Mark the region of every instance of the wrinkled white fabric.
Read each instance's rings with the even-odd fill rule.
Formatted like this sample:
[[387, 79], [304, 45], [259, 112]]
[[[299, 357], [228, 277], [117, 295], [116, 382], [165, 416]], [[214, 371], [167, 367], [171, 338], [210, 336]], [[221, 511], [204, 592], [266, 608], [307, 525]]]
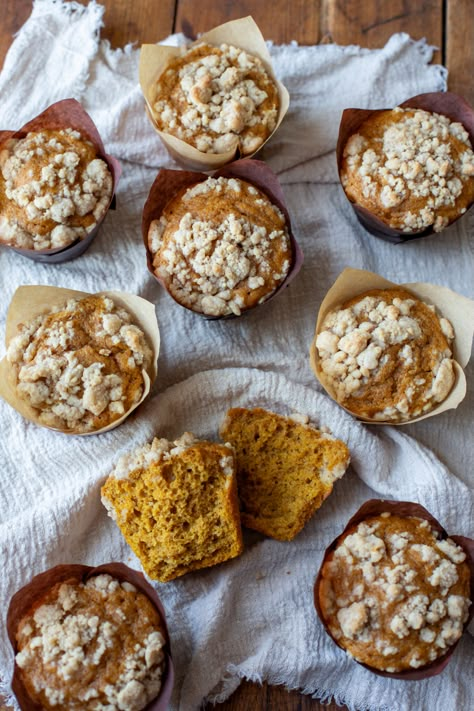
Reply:
[[[208, 322], [174, 304], [147, 272], [140, 230], [141, 209], [159, 166], [174, 167], [147, 120], [137, 78], [138, 50], [113, 51], [99, 37], [103, 8], [95, 3], [85, 7], [53, 0], [36, 0], [32, 15], [14, 40], [0, 78], [0, 128], [16, 128], [54, 101], [72, 96], [80, 100], [95, 120], [108, 151], [123, 162], [123, 175], [117, 195], [117, 211], [110, 212], [93, 246], [78, 260], [54, 267], [34, 263], [4, 248], [0, 252], [0, 269], [3, 297], [0, 309], [2, 334], [9, 300], [20, 284], [49, 284], [86, 290], [119, 289], [134, 292], [156, 303], [162, 338], [158, 377], [150, 398], [119, 428], [101, 436], [82, 438], [61, 435], [30, 425], [2, 401], [0, 405], [0, 445], [2, 468], [0, 491], [2, 570], [0, 579], [3, 620], [12, 594], [35, 574], [62, 562], [97, 564], [116, 559], [140, 567], [100, 503], [99, 488], [119, 455], [157, 435], [175, 437], [187, 430], [214, 439], [227, 407], [261, 405], [286, 414], [297, 409], [331, 428], [352, 450], [352, 466], [323, 506], [293, 543], [279, 543], [246, 531], [244, 554], [234, 561], [157, 586], [167, 611], [177, 675], [172, 710], [194, 711], [205, 698], [224, 700], [244, 678], [295, 687], [322, 699], [334, 698], [354, 709], [405, 711], [460, 710], [474, 707], [472, 637], [465, 635], [444, 674], [427, 681], [406, 683], [376, 677], [346, 657], [327, 637], [313, 610], [312, 587], [324, 548], [342, 529], [350, 515], [368, 498], [381, 497], [418, 501], [427, 507], [451, 533], [472, 535], [474, 504], [472, 464], [473, 388], [458, 409], [405, 428], [369, 428], [357, 422], [322, 393], [309, 368], [308, 353], [320, 301], [340, 271], [347, 265], [372, 269], [395, 281], [433, 281], [473, 297], [472, 212], [440, 236], [396, 247], [371, 237], [359, 226], [337, 182], [334, 151], [340, 114], [343, 107], [389, 107], [413, 95], [446, 88], [446, 70], [429, 64], [431, 48], [402, 34], [394, 35], [382, 50], [327, 45], [314, 47], [270, 46], [276, 73], [289, 89], [292, 105], [280, 129], [262, 153], [281, 179], [296, 236], [305, 254], [304, 268], [289, 288], [274, 301], [237, 320]], [[7, 691], [13, 661], [2, 620], [0, 662], [1, 691]], [[468, 384], [474, 380], [473, 364], [466, 369]]]

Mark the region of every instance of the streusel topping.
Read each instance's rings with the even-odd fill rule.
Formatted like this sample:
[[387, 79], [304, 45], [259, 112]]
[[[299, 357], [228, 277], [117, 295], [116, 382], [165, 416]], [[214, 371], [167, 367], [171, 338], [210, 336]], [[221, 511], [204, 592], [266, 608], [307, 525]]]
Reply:
[[461, 123], [451, 121], [445, 116], [419, 109], [398, 108], [373, 115], [366, 120], [355, 134], [350, 137], [344, 149], [341, 176], [342, 185], [351, 201], [368, 209], [392, 227], [407, 232], [418, 232], [432, 226], [435, 232], [439, 232], [454, 219], [464, 212], [474, 199], [474, 155], [468, 134]]
[[16, 247], [28, 249], [46, 249], [66, 246], [78, 239], [82, 239], [91, 232], [103, 216], [110, 201], [113, 184], [112, 176], [105, 161], [98, 157], [95, 147], [77, 131], [69, 128], [62, 130], [46, 130], [28, 133], [25, 138], [12, 140], [0, 151], [0, 240]]
[[425, 520], [413, 517], [402, 517], [388, 513], [367, 519], [345, 535], [323, 565], [319, 596], [323, 616], [333, 636], [344, 649], [357, 660], [379, 669], [394, 672], [421, 667], [443, 655], [461, 636], [470, 605], [470, 572], [464, 551], [450, 539], [441, 539]]
[[447, 319], [437, 316], [434, 306], [426, 304], [403, 289], [374, 290], [358, 296], [332, 311], [325, 317], [315, 341], [320, 360], [321, 377], [337, 401], [360, 418], [387, 421], [401, 421], [411, 419], [429, 411], [448, 396], [455, 379], [451, 347], [454, 336], [452, 325]]
[[148, 598], [129, 583], [119, 581], [107, 574], [91, 577], [85, 584], [72, 580], [55, 585], [36, 608], [21, 621], [17, 634], [18, 651], [16, 661], [31, 698], [45, 710], [60, 709], [83, 711], [139, 711], [160, 693], [165, 662], [163, 649], [165, 645], [164, 629], [159, 614]]
[[122, 416], [141, 398], [144, 389], [143, 370], [147, 370], [152, 358], [152, 352], [142, 330], [132, 322], [132, 318], [126, 310], [116, 306], [110, 297], [90, 297], [79, 300], [70, 300], [66, 306], [42, 315], [20, 328], [20, 333], [11, 340], [6, 356], [14, 368], [17, 391], [38, 413], [39, 421], [46, 426], [78, 432], [87, 432], [102, 428]]
[[188, 50], [183, 56], [173, 60], [158, 80], [153, 108], [153, 116], [159, 129], [175, 136], [205, 153], [221, 153], [239, 149], [242, 155], [247, 155], [256, 151], [276, 127], [279, 103], [277, 87], [260, 59], [234, 46], [223, 44], [219, 47], [201, 43]]
[[238, 179], [221, 177], [216, 179], [210, 178], [190, 188], [169, 202], [159, 220], [151, 222], [148, 237], [155, 273], [160, 277], [175, 300], [193, 310], [212, 316], [235, 315], [264, 301], [281, 285], [291, 268], [292, 250], [284, 216], [265, 194], [250, 184]]

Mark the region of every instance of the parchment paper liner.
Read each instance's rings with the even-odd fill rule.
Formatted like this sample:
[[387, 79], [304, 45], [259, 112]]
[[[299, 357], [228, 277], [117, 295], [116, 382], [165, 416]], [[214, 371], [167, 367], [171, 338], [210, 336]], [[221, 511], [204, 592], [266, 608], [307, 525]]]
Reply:
[[[144, 390], [141, 399], [119, 418], [103, 428], [86, 433], [50, 427], [40, 422], [36, 411], [24, 400], [18, 396], [12, 365], [7, 360], [6, 355], [0, 362], [0, 395], [5, 400], [24, 417], [40, 426], [60, 432], [85, 436], [103, 433], [121, 424], [146, 398], [157, 375], [157, 363], [160, 346], [160, 335], [154, 305], [139, 296], [122, 292], [103, 291], [96, 294], [110, 297], [118, 306], [122, 306], [132, 315], [134, 323], [141, 327], [153, 352], [153, 357], [148, 371], [143, 370]], [[5, 340], [7, 347], [13, 337], [18, 334], [17, 325], [31, 321], [40, 314], [49, 312], [53, 307], [65, 305], [70, 298], [80, 299], [92, 295], [85, 292], [50, 286], [21, 286], [15, 291], [7, 314]]]
[[98, 156], [106, 162], [112, 175], [113, 185], [109, 204], [94, 229], [82, 239], [78, 239], [66, 246], [40, 250], [17, 248], [0, 240], [0, 245], [7, 247], [35, 261], [57, 264], [74, 259], [84, 253], [96, 236], [103, 221], [109, 209], [115, 209], [115, 193], [121, 173], [120, 163], [113, 157], [106, 154], [104, 146], [95, 124], [76, 99], [66, 99], [53, 104], [17, 131], [0, 131], [0, 146], [10, 139], [19, 139], [25, 137], [28, 132], [46, 130], [44, 129], [56, 130], [72, 128], [80, 132], [83, 137], [91, 141], [98, 152]]
[[[310, 347], [310, 363], [316, 377], [328, 394], [337, 401], [335, 394], [329, 382], [325, 381], [324, 376], [319, 365], [319, 356], [315, 343], [322, 324], [328, 312], [355, 296], [370, 290], [398, 287], [406, 289], [425, 302], [436, 306], [438, 314], [448, 319], [453, 325], [455, 338], [451, 348], [453, 352], [455, 379], [455, 383], [447, 398], [426, 414], [404, 421], [383, 421], [358, 418], [362, 421], [375, 425], [405, 425], [428, 418], [450, 409], [455, 409], [464, 398], [466, 393], [466, 381], [463, 369], [470, 359], [474, 329], [474, 301], [447, 288], [427, 283], [418, 283], [396, 284], [370, 271], [346, 268], [339, 276], [324, 298], [319, 310], [314, 337]], [[355, 416], [349, 409], [345, 408], [347, 412]]]
[[[462, 96], [449, 92], [432, 92], [415, 96], [400, 104], [401, 108], [417, 108], [447, 116], [450, 120], [462, 123], [469, 135], [471, 143], [474, 149], [474, 110]], [[367, 209], [353, 202], [348, 198], [357, 217], [362, 226], [375, 236], [393, 243], [400, 243], [434, 234], [433, 226], [417, 232], [405, 232], [391, 227]], [[343, 150], [350, 136], [356, 133], [361, 125], [369, 116], [377, 114], [388, 109], [371, 110], [350, 108], [344, 110], [340, 124], [336, 153], [339, 177], [341, 177]], [[459, 216], [449, 224], [452, 224], [463, 215]], [[467, 208], [471, 207], [473, 202]]]
[[[322, 578], [321, 571], [328, 556], [337, 546], [339, 540], [347, 531], [366, 519], [387, 512], [404, 517], [417, 517], [428, 521], [432, 530], [439, 532], [442, 539], [450, 538], [464, 550], [471, 574], [470, 585], [470, 598], [471, 602], [468, 618], [463, 627], [465, 631], [474, 613], [474, 540], [461, 536], [449, 536], [439, 522], [424, 507], [417, 503], [401, 501], [387, 501], [376, 499], [371, 499], [364, 503], [348, 522], [342, 533], [325, 550], [320, 568], [314, 586], [314, 604], [319, 617], [327, 633], [339, 647], [343, 648], [330, 632], [322, 613], [319, 597], [319, 586]], [[436, 660], [416, 669], [399, 672], [388, 672], [377, 669], [354, 659], [359, 664], [377, 675], [403, 680], [421, 680], [437, 675], [446, 667], [458, 643], [459, 639], [441, 656]]]
[[[291, 282], [298, 273], [303, 263], [303, 253], [292, 233], [290, 217], [285, 204], [282, 190], [277, 177], [265, 162], [252, 159], [240, 159], [215, 172], [212, 177], [239, 178], [254, 185], [265, 193], [273, 203], [277, 205], [284, 215], [293, 253], [292, 262], [287, 276], [280, 286], [266, 299], [264, 303], [269, 301]], [[142, 221], [142, 234], [147, 256], [147, 263], [148, 269], [155, 279], [166, 289], [164, 282], [153, 270], [153, 257], [148, 245], [148, 230], [152, 221], [159, 218], [169, 201], [179, 193], [194, 184], [205, 181], [208, 177], [205, 173], [161, 169], [158, 174], [151, 188], [143, 210]], [[236, 318], [234, 314], [218, 317], [209, 316], [179, 304], [209, 320]], [[242, 315], [261, 305], [257, 305], [242, 312]], [[172, 294], [168, 292], [173, 299]]]
[[[166, 711], [171, 696], [174, 679], [174, 670], [171, 656], [170, 641], [166, 621], [164, 608], [154, 588], [149, 584], [141, 573], [132, 569], [121, 563], [109, 563], [96, 567], [77, 564], [58, 565], [36, 576], [13, 596], [7, 614], [7, 632], [15, 654], [17, 653], [16, 634], [19, 623], [37, 601], [41, 599], [54, 585], [63, 581], [74, 579], [80, 582], [85, 582], [93, 576], [106, 573], [121, 581], [129, 582], [148, 597], [160, 614], [164, 629], [166, 641], [165, 653], [166, 663], [160, 695], [146, 706], [146, 711]], [[11, 685], [22, 711], [41, 711], [42, 706], [32, 702], [23, 684], [19, 670], [15, 661], [13, 676]]]
[[[153, 105], [155, 101], [155, 83], [172, 59], [182, 55], [191, 47], [202, 42], [217, 46], [226, 43], [240, 48], [261, 59], [266, 69], [278, 88], [279, 108], [275, 129], [259, 147], [259, 151], [278, 128], [288, 109], [289, 103], [289, 94], [283, 84], [275, 78], [270, 55], [261, 32], [252, 17], [250, 16], [225, 23], [200, 36], [198, 40], [187, 47], [174, 47], [163, 45], [143, 44], [140, 51], [139, 80], [146, 102], [147, 115], [171, 156], [181, 164], [190, 169], [207, 171], [214, 170], [240, 157], [239, 151], [233, 150], [217, 154], [205, 153], [170, 134], [159, 130], [153, 118]], [[248, 158], [257, 152], [244, 156]]]

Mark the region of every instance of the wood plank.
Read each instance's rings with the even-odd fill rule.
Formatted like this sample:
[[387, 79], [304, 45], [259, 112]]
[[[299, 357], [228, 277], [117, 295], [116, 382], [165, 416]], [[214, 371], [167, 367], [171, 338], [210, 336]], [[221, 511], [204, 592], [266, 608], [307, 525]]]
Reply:
[[[104, 27], [101, 33], [101, 37], [109, 40], [114, 48], [121, 47], [130, 42], [142, 43], [159, 41], [172, 33], [175, 10], [175, 0], [136, 0], [132, 3], [128, 0], [100, 0], [101, 4], [105, 6]], [[12, 41], [12, 37], [20, 28], [31, 14], [32, 0], [2, 0], [2, 22], [0, 26], [0, 65], [2, 67], [5, 55]], [[82, 4], [87, 5], [89, 0], [77, 0]]]
[[446, 64], [449, 70], [448, 83], [448, 89], [461, 95], [474, 106], [474, 85], [472, 79], [474, 72], [474, 38], [473, 5], [472, 0], [449, 0], [447, 4], [446, 31]]
[[178, 0], [175, 27], [175, 32], [182, 32], [188, 36], [193, 37], [225, 22], [245, 16], [252, 15], [266, 39], [281, 43], [288, 43], [295, 39], [301, 44], [314, 44], [318, 42], [320, 37], [319, 19], [320, 13], [320, 0], [272, 0], [271, 4], [260, 0], [229, 0], [201, 2], [194, 0]]
[[[393, 33], [406, 32], [414, 39], [426, 38], [429, 43], [440, 48], [434, 56], [434, 62], [442, 62], [443, 30], [443, 0], [391, 0], [391, 2], [382, 2], [375, 0], [322, 0], [321, 17], [321, 33], [330, 35], [335, 43], [344, 45], [355, 44], [370, 48], [380, 47], [384, 45]], [[466, 6], [470, 0], [465, 0]]]

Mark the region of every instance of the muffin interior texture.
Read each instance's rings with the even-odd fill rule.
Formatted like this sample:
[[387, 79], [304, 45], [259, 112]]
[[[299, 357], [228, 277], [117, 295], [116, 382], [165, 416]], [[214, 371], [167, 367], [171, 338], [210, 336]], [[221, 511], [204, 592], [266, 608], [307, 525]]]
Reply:
[[234, 458], [232, 451], [225, 446], [195, 439], [193, 435], [187, 433], [173, 443], [163, 439], [157, 439], [120, 459], [116, 468], [102, 488], [102, 500], [111, 517], [115, 520], [126, 540], [141, 562], [145, 571], [151, 578], [166, 582], [189, 572], [225, 561], [240, 554], [243, 548], [237, 497]]
[[343, 475], [349, 463], [349, 453], [345, 443], [311, 426], [304, 416], [285, 417], [259, 408], [251, 409], [235, 408], [228, 411], [220, 431], [221, 438], [231, 444], [236, 452], [238, 488], [243, 525], [279, 540], [292, 540], [331, 492], [335, 481]]

